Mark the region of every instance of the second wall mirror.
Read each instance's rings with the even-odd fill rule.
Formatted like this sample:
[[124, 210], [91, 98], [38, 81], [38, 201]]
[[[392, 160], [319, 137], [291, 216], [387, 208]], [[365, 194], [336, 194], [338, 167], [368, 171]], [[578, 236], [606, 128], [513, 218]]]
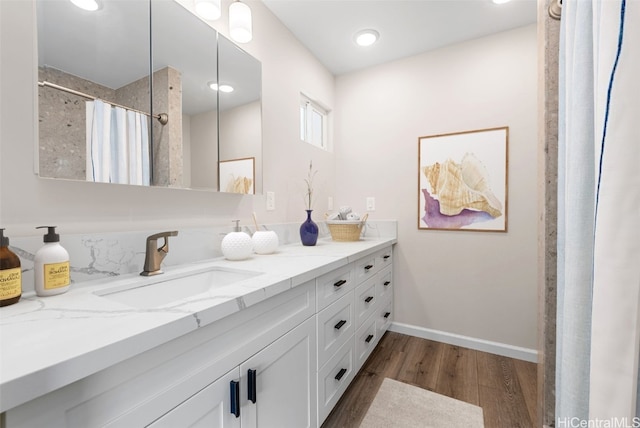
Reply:
[[[68, 0], [36, 0], [38, 27], [39, 128], [38, 155], [38, 172], [41, 177], [126, 184], [254, 193], [261, 191], [261, 64], [221, 35], [175, 0], [120, 1], [101, 0], [97, 11], [82, 10]], [[252, 159], [253, 163], [250, 192], [246, 188], [230, 187], [219, 180], [219, 161], [232, 161], [239, 159]], [[234, 92], [220, 92], [222, 75]]]

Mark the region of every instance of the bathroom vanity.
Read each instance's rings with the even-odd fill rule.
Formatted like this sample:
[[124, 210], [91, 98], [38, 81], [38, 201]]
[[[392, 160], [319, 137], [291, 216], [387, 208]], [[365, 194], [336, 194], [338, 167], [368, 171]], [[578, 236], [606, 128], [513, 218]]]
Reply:
[[219, 427], [320, 427], [392, 321], [393, 298], [393, 238], [378, 238], [346, 243], [321, 240], [316, 247], [282, 246], [276, 254], [259, 256], [238, 263], [219, 259], [165, 270], [170, 285], [180, 286], [182, 276], [194, 271], [246, 272], [232, 283], [171, 302], [148, 303], [128, 297], [112, 298], [139, 279], [133, 277], [92, 281], [61, 296], [46, 298], [28, 297], [2, 313], [1, 403], [6, 427], [143, 427], [210, 426]]

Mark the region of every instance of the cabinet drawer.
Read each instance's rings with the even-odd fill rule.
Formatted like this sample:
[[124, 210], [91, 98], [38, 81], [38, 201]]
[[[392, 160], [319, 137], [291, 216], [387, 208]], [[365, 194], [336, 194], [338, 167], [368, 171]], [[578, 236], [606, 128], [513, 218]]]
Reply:
[[336, 354], [318, 373], [318, 427], [320, 427], [325, 419], [333, 408], [355, 376], [354, 363], [354, 345], [351, 339], [342, 346]]
[[376, 254], [377, 267], [381, 270], [388, 266], [391, 266], [393, 261], [393, 251], [391, 247], [390, 247], [383, 250]]
[[360, 327], [363, 323], [375, 310], [378, 299], [376, 295], [376, 281], [377, 277], [373, 277], [358, 286], [355, 291], [355, 311], [356, 329]]
[[371, 316], [357, 331], [355, 337], [355, 362], [356, 372], [360, 369], [375, 347], [379, 339], [376, 324], [376, 316]]
[[378, 297], [380, 301], [385, 301], [387, 297], [393, 295], [393, 274], [391, 266], [387, 266], [377, 274], [376, 291]]
[[328, 360], [345, 342], [351, 338], [355, 329], [354, 324], [354, 311], [353, 292], [350, 292], [335, 302], [318, 314], [317, 319], [318, 355], [318, 368], [321, 368]]
[[376, 323], [376, 327], [378, 332], [378, 338], [381, 338], [383, 334], [387, 331], [392, 321], [393, 315], [393, 300], [389, 299], [381, 304], [379, 309], [377, 311]]
[[326, 274], [316, 279], [316, 294], [317, 310], [319, 311], [326, 307], [354, 289], [354, 267], [352, 263], [344, 267]]
[[377, 258], [375, 255], [371, 255], [355, 262], [355, 276], [356, 284], [360, 284], [370, 278], [374, 276], [377, 271], [376, 267], [377, 265]]

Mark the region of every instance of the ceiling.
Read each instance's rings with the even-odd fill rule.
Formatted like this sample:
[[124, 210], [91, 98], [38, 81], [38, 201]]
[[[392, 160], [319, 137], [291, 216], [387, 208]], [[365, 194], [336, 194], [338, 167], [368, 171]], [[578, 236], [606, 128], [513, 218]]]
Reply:
[[[439, 48], [444, 46], [535, 23], [537, 11], [536, 0], [513, 0], [509, 3], [498, 5], [489, 0], [262, 0], [270, 10], [334, 75], [338, 75]], [[380, 33], [380, 38], [375, 45], [365, 48], [357, 46], [353, 40], [354, 33], [364, 29], [374, 29]]]

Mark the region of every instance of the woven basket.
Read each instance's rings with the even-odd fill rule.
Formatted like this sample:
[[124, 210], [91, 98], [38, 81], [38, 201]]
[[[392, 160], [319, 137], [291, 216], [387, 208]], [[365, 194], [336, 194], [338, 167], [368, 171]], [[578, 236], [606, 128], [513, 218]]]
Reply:
[[358, 241], [360, 238], [361, 232], [366, 223], [366, 220], [369, 214], [365, 214], [361, 220], [351, 221], [345, 221], [339, 220], [331, 221], [327, 220], [326, 222], [333, 240], [339, 242], [347, 242]]

